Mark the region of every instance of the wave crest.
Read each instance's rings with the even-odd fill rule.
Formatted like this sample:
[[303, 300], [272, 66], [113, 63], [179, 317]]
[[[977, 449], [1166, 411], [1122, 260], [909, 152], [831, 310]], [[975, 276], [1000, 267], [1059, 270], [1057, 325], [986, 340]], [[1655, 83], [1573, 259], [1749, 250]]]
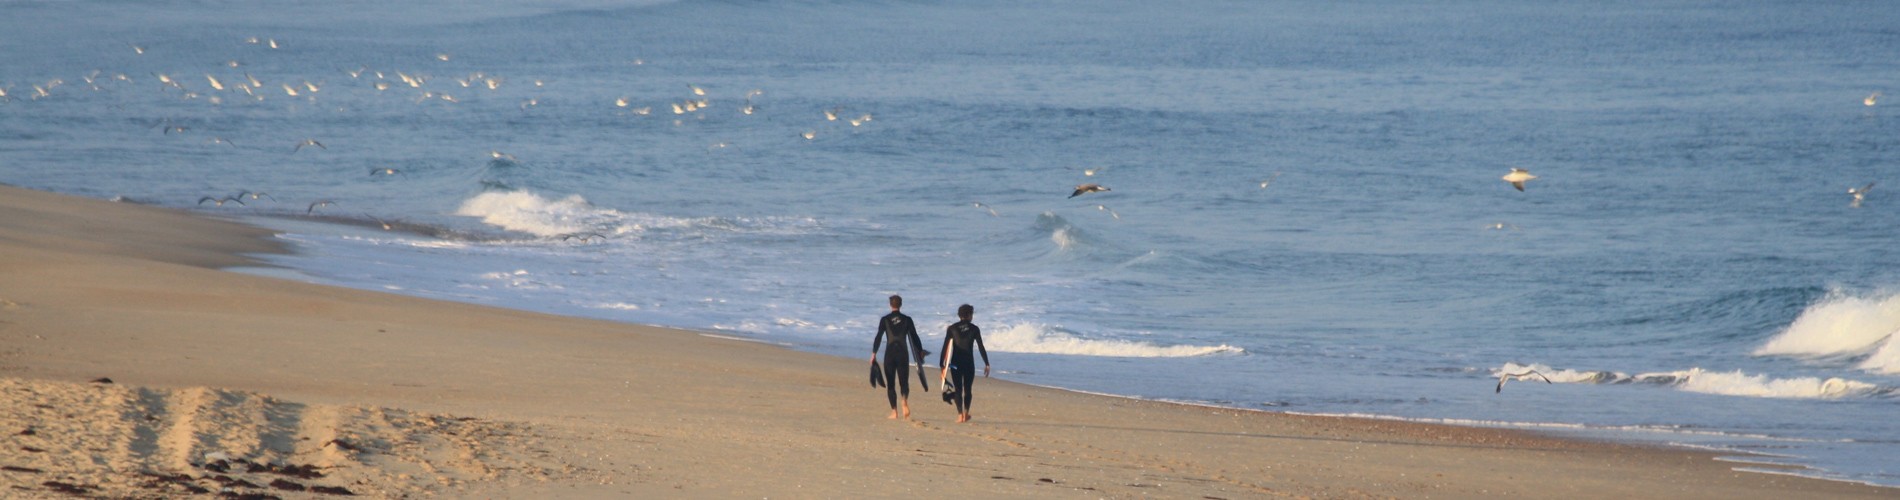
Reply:
[[1732, 396], [1795, 399], [1835, 399], [1847, 397], [1875, 397], [1890, 396], [1900, 390], [1870, 383], [1836, 377], [1823, 378], [1815, 377], [1774, 378], [1764, 374], [1749, 375], [1739, 370], [1727, 372], [1705, 370], [1699, 367], [1685, 370], [1628, 375], [1618, 372], [1557, 369], [1541, 364], [1522, 365], [1515, 363], [1506, 363], [1490, 373], [1495, 377], [1508, 373], [1522, 373], [1527, 370], [1534, 370], [1546, 376], [1554, 383], [1623, 384], [1637, 383], [1667, 386], [1687, 392]]
[[1895, 332], [1900, 330], [1900, 293], [1890, 292], [1877, 296], [1858, 297], [1835, 291], [1803, 311], [1787, 329], [1753, 352], [1756, 356], [1783, 355], [1820, 357], [1852, 357], [1872, 353], [1857, 364], [1857, 368], [1878, 373], [1900, 373], [1900, 345]]
[[1106, 339], [1085, 339], [1046, 325], [1025, 323], [1011, 326], [1005, 329], [989, 332], [984, 335], [986, 347], [1002, 352], [1113, 357], [1188, 357], [1219, 354], [1234, 354], [1245, 353], [1244, 349], [1224, 344], [1216, 346], [1202, 346], [1186, 345], [1164, 346], [1146, 342]]

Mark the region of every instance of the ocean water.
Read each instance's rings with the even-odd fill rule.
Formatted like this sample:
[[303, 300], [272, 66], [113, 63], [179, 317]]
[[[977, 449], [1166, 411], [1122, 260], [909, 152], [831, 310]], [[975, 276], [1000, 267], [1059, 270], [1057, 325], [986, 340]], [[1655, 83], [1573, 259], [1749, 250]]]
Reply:
[[[799, 1], [325, 2], [318, 5], [212, 0], [0, 1], [0, 183], [203, 211], [277, 228], [298, 253], [268, 259], [308, 281], [581, 316], [718, 331], [841, 356], [864, 357], [887, 295], [902, 294], [934, 344], [959, 303], [973, 304], [1001, 378], [1088, 391], [1244, 408], [1515, 427], [1758, 453], [1736, 461], [1804, 466], [1798, 474], [1900, 487], [1900, 260], [1894, 230], [1900, 222], [1900, 5], [1889, 2], [1449, 2]], [[1520, 192], [1498, 178], [1516, 166], [1538, 175]], [[1498, 375], [1528, 369], [1548, 377], [1502, 385]], [[1069, 198], [1086, 181], [1113, 189]], [[1847, 191], [1877, 182], [1858, 207]]]

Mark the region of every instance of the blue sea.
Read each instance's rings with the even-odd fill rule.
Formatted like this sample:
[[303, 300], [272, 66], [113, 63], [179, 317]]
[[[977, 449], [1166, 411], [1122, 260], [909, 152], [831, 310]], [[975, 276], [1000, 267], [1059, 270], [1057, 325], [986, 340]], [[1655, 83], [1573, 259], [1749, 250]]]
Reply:
[[[570, 315], [690, 328], [862, 359], [889, 294], [901, 294], [934, 343], [960, 303], [973, 304], [1001, 378], [1083, 391], [1264, 410], [1507, 427], [1724, 450], [1741, 470], [1793, 464], [1800, 475], [1900, 487], [1900, 97], [1900, 4], [1884, 1], [996, 1], [462, 1], [0, 0], [0, 182], [63, 193], [188, 209], [276, 228], [294, 249], [258, 272], [335, 285]], [[1537, 176], [1519, 191], [1500, 178], [1515, 167]], [[1085, 182], [1110, 190], [1070, 197]]]

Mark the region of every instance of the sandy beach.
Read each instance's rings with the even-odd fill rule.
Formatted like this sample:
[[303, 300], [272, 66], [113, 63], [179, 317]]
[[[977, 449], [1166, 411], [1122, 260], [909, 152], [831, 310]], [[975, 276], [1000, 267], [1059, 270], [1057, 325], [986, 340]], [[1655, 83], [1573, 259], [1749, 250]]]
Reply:
[[[974, 422], [961, 425], [935, 392], [913, 393], [911, 421], [887, 421], [883, 393], [865, 383], [866, 363], [689, 331], [564, 317], [324, 286], [219, 270], [253, 263], [243, 255], [284, 251], [265, 230], [165, 209], [0, 187], [0, 474], [0, 497], [172, 497], [228, 491], [293, 498], [438, 496], [539, 498], [688, 497], [1158, 497], [1181, 498], [1343, 497], [1452, 498], [1894, 498], [1898, 490], [1772, 474], [1741, 472], [1707, 452], [1555, 438], [1515, 431], [1220, 409], [1097, 396], [979, 378]], [[999, 366], [1011, 366], [1008, 353], [991, 353]]]

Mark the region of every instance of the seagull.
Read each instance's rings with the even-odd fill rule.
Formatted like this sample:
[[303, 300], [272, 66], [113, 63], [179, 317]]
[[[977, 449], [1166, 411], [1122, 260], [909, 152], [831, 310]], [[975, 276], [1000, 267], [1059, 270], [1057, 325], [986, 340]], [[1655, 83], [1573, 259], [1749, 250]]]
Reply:
[[227, 139], [220, 137], [213, 137], [207, 140], [207, 142], [215, 144], [225, 144], [234, 147], [236, 147], [235, 143]]
[[219, 80], [212, 75], [206, 74], [205, 76], [209, 83], [212, 88], [220, 91], [225, 90], [225, 87], [220, 80]]
[[306, 212], [307, 215], [313, 213], [315, 208], [330, 206], [334, 204], [334, 202], [330, 200], [320, 200], [310, 204]]
[[1082, 169], [1084, 176], [1092, 177], [1101, 172], [1105, 170], [1108, 167], [1096, 167], [1094, 168], [1088, 168]]
[[828, 121], [836, 121], [838, 118], [838, 112], [842, 111], [842, 107], [836, 107], [831, 109], [823, 111]]
[[1273, 175], [1266, 179], [1259, 182], [1259, 188], [1264, 189], [1268, 188], [1273, 181], [1277, 179], [1282, 173], [1281, 171], [1276, 171]]
[[1512, 168], [1510, 173], [1500, 178], [1522, 192], [1524, 189], [1524, 182], [1538, 178], [1530, 174], [1527, 170], [1520, 168]]
[[393, 230], [393, 226], [391, 222], [385, 220], [368, 214], [363, 215], [375, 221], [380, 225], [382, 229], [386, 231]]
[[1504, 230], [1506, 229], [1513, 230], [1521, 229], [1516, 225], [1503, 222], [1498, 222], [1486, 226], [1487, 229], [1496, 230]]
[[182, 126], [175, 126], [167, 126], [163, 129], [163, 133], [167, 135], [174, 132], [182, 133], [188, 131], [190, 127]]
[[1871, 94], [1865, 98], [1863, 102], [1867, 106], [1871, 107], [1876, 105], [1878, 99], [1883, 93], [1876, 91]]
[[1118, 213], [1109, 208], [1104, 205], [1099, 204], [1094, 206], [1100, 211], [1104, 211], [1111, 215], [1116, 220], [1120, 220], [1121, 218]]
[[1860, 188], [1851, 188], [1846, 192], [1854, 198], [1851, 205], [1852, 208], [1859, 208], [1864, 200], [1864, 198], [1868, 191], [1874, 186], [1875, 182], [1872, 182]]
[[236, 198], [230, 197], [216, 198], [208, 196], [200, 198], [198, 205], [202, 205], [207, 202], [212, 202], [217, 206], [222, 207], [227, 202], [233, 202], [241, 205], [245, 205], [242, 201]]
[[1499, 381], [1493, 393], [1501, 393], [1501, 389], [1507, 380], [1528, 380], [1531, 374], [1543, 379], [1548, 384], [1552, 383], [1546, 376], [1534, 370], [1528, 370], [1522, 373], [1513, 374], [1507, 373], [1500, 373], [1499, 377]]
[[446, 62], [451, 59], [451, 55], [446, 53], [440, 53], [435, 56], [438, 61]]
[[983, 209], [988, 211], [989, 214], [994, 217], [1000, 217], [998, 212], [988, 205], [981, 202], [974, 202], [973, 205], [974, 207]]
[[246, 191], [238, 194], [237, 198], [248, 198], [255, 200], [262, 198], [269, 198], [273, 201], [277, 201], [274, 197], [264, 192], [254, 192]]
[[1089, 193], [1111, 191], [1110, 188], [1093, 183], [1087, 183], [1076, 186], [1074, 192], [1068, 197], [1070, 198]]
[[816, 131], [811, 131], [809, 130], [802, 133], [801, 136], [805, 139], [810, 140], [814, 140], [816, 135]]
[[492, 151], [491, 149], [490, 153], [491, 157], [498, 160], [517, 161], [516, 157], [513, 155], [505, 153], [498, 151]]
[[6, 88], [0, 86], [0, 102], [5, 102], [14, 100], [7, 93]]
[[313, 145], [323, 149], [327, 150], [327, 146], [313, 139], [305, 139], [293, 148], [293, 153], [300, 151], [302, 147]]
[[130, 44], [131, 48], [135, 51], [135, 54], [141, 55], [145, 53], [145, 48], [135, 44]]
[[374, 168], [370, 170], [370, 175], [390, 175], [392, 176], [402, 172], [393, 168]]
[[704, 96], [705, 92], [701, 87], [691, 84], [686, 85], [691, 89], [692, 93], [696, 96]]

